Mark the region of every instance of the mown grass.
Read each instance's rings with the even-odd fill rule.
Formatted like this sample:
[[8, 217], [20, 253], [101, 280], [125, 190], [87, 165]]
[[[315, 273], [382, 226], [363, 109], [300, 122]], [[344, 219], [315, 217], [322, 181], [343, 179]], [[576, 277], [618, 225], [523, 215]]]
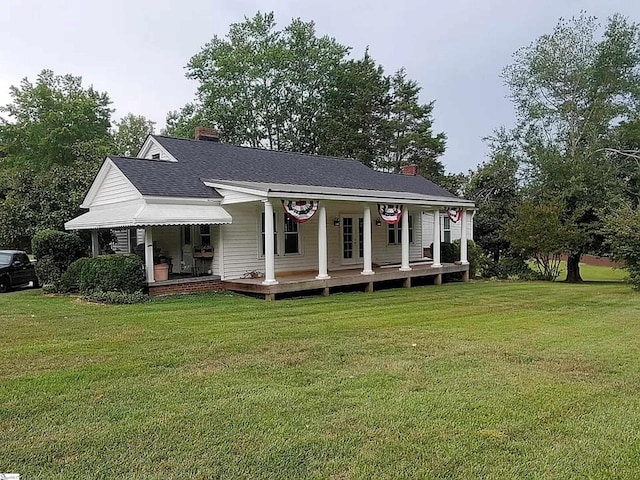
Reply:
[[619, 272], [595, 270], [601, 281], [582, 284], [483, 282], [359, 293], [269, 302], [227, 294], [173, 298], [135, 306], [88, 305], [67, 297], [44, 297], [34, 290], [0, 295], [0, 471], [21, 472], [24, 478], [488, 478], [638, 478], [640, 460], [640, 296], [618, 280]]

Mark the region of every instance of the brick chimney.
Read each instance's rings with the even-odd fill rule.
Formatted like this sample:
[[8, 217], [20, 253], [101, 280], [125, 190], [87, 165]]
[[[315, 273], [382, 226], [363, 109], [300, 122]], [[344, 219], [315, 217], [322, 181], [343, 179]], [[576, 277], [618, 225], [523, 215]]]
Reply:
[[195, 132], [195, 139], [198, 140], [218, 142], [220, 141], [219, 136], [218, 130], [214, 128], [200, 127], [196, 127]]
[[403, 165], [401, 168], [401, 174], [406, 175], [410, 175], [414, 176], [418, 175], [418, 167], [415, 163], [411, 165]]

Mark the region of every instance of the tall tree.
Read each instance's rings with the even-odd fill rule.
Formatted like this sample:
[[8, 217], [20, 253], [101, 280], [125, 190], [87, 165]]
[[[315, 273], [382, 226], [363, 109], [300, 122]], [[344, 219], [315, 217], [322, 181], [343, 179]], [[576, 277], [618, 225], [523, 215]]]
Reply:
[[112, 132], [114, 146], [115, 148], [113, 153], [120, 155], [131, 156], [136, 155], [148, 135], [154, 133], [154, 122], [141, 115], [136, 115], [129, 113], [121, 119], [115, 122]]
[[502, 254], [509, 250], [510, 242], [505, 234], [507, 225], [514, 216], [521, 199], [519, 175], [519, 160], [516, 147], [507, 131], [500, 129], [493, 138], [488, 139], [491, 153], [488, 161], [479, 165], [476, 171], [472, 173], [464, 192], [465, 197], [475, 201], [478, 210], [474, 217], [474, 240], [493, 260], [497, 266]]
[[110, 139], [109, 131], [111, 110], [109, 106], [111, 102], [106, 93], [97, 92], [93, 87], [83, 88], [81, 77], [69, 75], [56, 75], [50, 70], [42, 70], [34, 84], [25, 77], [19, 87], [10, 87], [11, 104], [0, 107], [0, 111], [9, 114], [7, 118], [0, 117], [0, 148], [5, 154], [4, 163], [26, 164], [37, 169], [48, 167], [55, 164], [70, 165], [75, 159], [74, 146], [85, 141], [101, 139], [108, 143]]
[[446, 137], [444, 133], [432, 134], [432, 117], [434, 102], [423, 104], [418, 100], [421, 89], [417, 82], [407, 78], [405, 69], [401, 69], [393, 75], [391, 82], [391, 103], [388, 128], [391, 133], [391, 139], [388, 157], [380, 166], [398, 173], [403, 165], [416, 164], [420, 167], [420, 173], [425, 176], [436, 181], [444, 175], [444, 167], [438, 158], [445, 151]]
[[598, 213], [619, 185], [615, 177], [616, 168], [607, 150], [613, 125], [631, 115], [640, 97], [640, 44], [638, 27], [617, 14], [608, 20], [602, 37], [598, 36], [600, 26], [595, 18], [582, 14], [568, 21], [561, 19], [552, 33], [543, 36], [514, 54], [514, 63], [504, 69], [503, 75], [516, 109], [522, 147], [532, 189], [540, 197], [564, 206], [562, 217], [563, 228], [577, 232], [568, 248], [567, 282], [581, 281], [579, 263], [582, 253], [594, 248], [601, 238], [598, 233], [603, 222]]
[[348, 59], [350, 49], [329, 36], [317, 36], [314, 23], [295, 19], [282, 30], [277, 28], [273, 13], [263, 14], [259, 12], [253, 17], [232, 25], [224, 38], [216, 36], [191, 58], [187, 67], [187, 76], [199, 82], [196, 100], [180, 110], [168, 113], [166, 134], [189, 137], [197, 125], [218, 126], [224, 141], [256, 147], [352, 157], [372, 167], [398, 172], [403, 164], [418, 163], [422, 174], [437, 181], [444, 178], [444, 168], [438, 157], [445, 151], [445, 134], [432, 134], [433, 103], [421, 104], [419, 100], [420, 87], [401, 70], [389, 78], [366, 50], [362, 59]]
[[366, 51], [362, 59], [345, 61], [333, 74], [333, 84], [326, 96], [327, 104], [326, 113], [318, 126], [320, 134], [319, 145], [319, 153], [337, 156], [354, 158], [369, 166], [374, 166], [385, 153], [388, 145], [389, 132], [387, 119], [390, 103], [389, 89], [391, 84], [383, 70]]
[[102, 160], [112, 151], [113, 145], [109, 131], [111, 110], [108, 95], [82, 86], [81, 78], [70, 75], [58, 76], [45, 69], [34, 84], [25, 78], [18, 87], [11, 87], [12, 102], [0, 109], [10, 115], [0, 122], [0, 151], [5, 152], [0, 162], [0, 244], [29, 250], [31, 237], [37, 230], [45, 228], [62, 229], [64, 222], [79, 214], [79, 206]]
[[316, 126], [326, 110], [325, 98], [331, 84], [333, 70], [337, 69], [349, 50], [329, 37], [317, 37], [313, 23], [295, 19], [284, 30], [277, 30], [273, 13], [263, 14], [258, 12], [254, 17], [232, 25], [226, 38], [216, 36], [197, 54], [192, 57], [187, 66], [187, 76], [199, 82], [196, 103], [187, 106], [183, 112], [171, 114], [170, 134], [181, 128], [181, 124], [196, 118], [206, 124], [218, 125], [222, 136], [228, 142], [253, 146], [316, 153], [318, 147]]

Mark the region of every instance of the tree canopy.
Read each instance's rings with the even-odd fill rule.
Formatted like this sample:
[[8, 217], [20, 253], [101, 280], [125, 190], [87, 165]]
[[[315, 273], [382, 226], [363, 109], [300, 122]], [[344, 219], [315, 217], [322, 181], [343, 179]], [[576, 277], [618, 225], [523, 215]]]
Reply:
[[11, 87], [11, 103], [0, 108], [8, 116], [0, 121], [0, 151], [5, 152], [0, 162], [0, 244], [29, 250], [31, 237], [39, 230], [48, 228], [63, 229], [64, 222], [81, 213], [79, 206], [104, 158], [113, 152], [112, 138], [109, 131], [111, 111], [108, 95], [83, 86], [81, 77], [66, 75], [59, 76], [48, 70], [42, 70], [34, 84], [25, 78], [18, 87]]
[[583, 13], [569, 20], [561, 19], [551, 34], [543, 35], [530, 45], [517, 51], [512, 64], [505, 68], [503, 75], [516, 110], [518, 121], [515, 134], [519, 141], [528, 182], [528, 196], [564, 206], [560, 219], [564, 229], [576, 232], [568, 248], [568, 281], [580, 281], [579, 262], [582, 253], [598, 248], [602, 238], [599, 232], [603, 223], [602, 214], [609, 198], [620, 190], [617, 161], [608, 149], [613, 145], [612, 135], [618, 123], [635, 117], [640, 96], [640, 39], [638, 26], [617, 14], [608, 20], [601, 36], [598, 20]]
[[83, 88], [81, 77], [70, 75], [56, 75], [50, 70], [42, 70], [34, 84], [25, 77], [18, 87], [14, 86], [10, 88], [11, 103], [0, 108], [0, 112], [7, 116], [0, 116], [0, 148], [5, 154], [4, 163], [25, 164], [36, 169], [45, 168], [55, 165], [70, 165], [76, 158], [74, 150], [80, 143], [100, 140], [107, 142], [111, 141], [109, 132], [111, 111], [109, 96], [105, 93], [97, 92], [93, 87]]
[[187, 64], [187, 76], [199, 83], [195, 101], [176, 112], [170, 112], [167, 118], [167, 133], [186, 137], [191, 136], [196, 125], [218, 126], [223, 140], [232, 143], [274, 149], [351, 157], [373, 167], [398, 172], [403, 165], [414, 163], [420, 166], [423, 174], [436, 180], [444, 175], [444, 167], [438, 158], [445, 150], [446, 135], [432, 132], [433, 102], [422, 104], [419, 99], [421, 88], [415, 81], [408, 79], [404, 68], [388, 77], [367, 50], [361, 59], [349, 59], [350, 49], [331, 37], [317, 35], [314, 23], [295, 19], [283, 29], [277, 29], [274, 13], [258, 13], [253, 17], [232, 25], [225, 37], [214, 36]]

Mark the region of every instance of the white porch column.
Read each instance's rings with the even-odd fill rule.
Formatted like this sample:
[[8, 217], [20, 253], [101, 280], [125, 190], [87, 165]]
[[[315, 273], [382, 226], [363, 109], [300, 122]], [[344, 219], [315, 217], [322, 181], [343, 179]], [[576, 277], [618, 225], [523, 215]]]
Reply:
[[274, 220], [272, 203], [267, 199], [264, 203], [265, 227], [265, 278], [262, 284], [265, 285], [273, 285], [278, 283], [275, 277], [274, 230]]
[[461, 221], [461, 233], [460, 254], [460, 258], [461, 264], [465, 265], [469, 263], [468, 260], [467, 230], [467, 210], [463, 208], [460, 223]]
[[373, 275], [374, 271], [372, 269], [372, 235], [371, 212], [370, 206], [368, 204], [364, 206], [363, 217], [363, 225], [364, 229], [363, 234], [363, 247], [364, 261], [363, 270], [360, 274], [367, 275]]
[[147, 283], [151, 283], [155, 282], [154, 275], [154, 265], [153, 238], [152, 231], [151, 227], [147, 226], [144, 230], [145, 261], [146, 279]]
[[322, 280], [329, 279], [328, 270], [328, 259], [327, 236], [327, 228], [326, 209], [324, 202], [320, 202], [318, 214], [318, 274], [315, 279]]
[[98, 230], [91, 230], [91, 247], [92, 257], [97, 257], [99, 254], [99, 247]]
[[441, 267], [440, 252], [440, 213], [439, 209], [433, 211], [433, 249], [432, 253], [433, 261], [432, 267]]
[[402, 257], [400, 271], [410, 271], [412, 270], [409, 265], [409, 213], [406, 204], [403, 208], [401, 219], [402, 235], [401, 241]]

